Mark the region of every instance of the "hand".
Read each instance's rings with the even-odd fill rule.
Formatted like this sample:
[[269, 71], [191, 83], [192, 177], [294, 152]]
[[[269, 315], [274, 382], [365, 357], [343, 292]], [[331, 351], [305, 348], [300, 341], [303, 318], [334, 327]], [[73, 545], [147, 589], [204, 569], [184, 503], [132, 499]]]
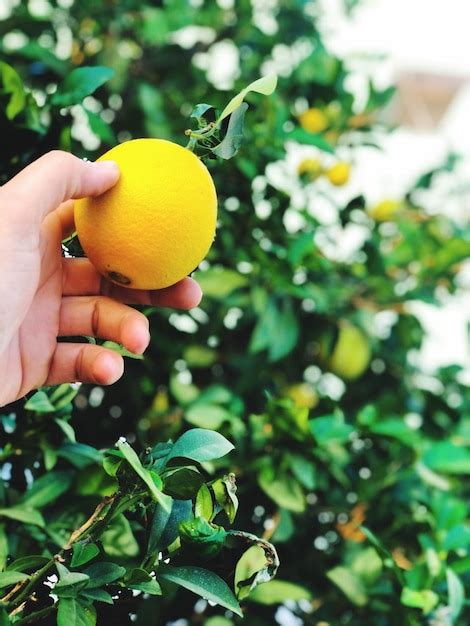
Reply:
[[99, 195], [114, 185], [119, 177], [118, 166], [112, 162], [88, 163], [64, 152], [54, 151], [38, 159], [0, 189], [0, 406], [18, 399], [30, 391], [41, 386], [77, 381], [106, 385], [114, 383], [122, 376], [124, 368], [123, 358], [115, 352], [99, 346], [85, 343], [57, 342], [57, 338], [86, 335], [119, 342], [134, 353], [143, 353], [150, 340], [148, 320], [144, 315], [124, 303], [168, 306], [187, 309], [198, 305], [202, 293], [196, 282], [188, 278], [173, 286], [159, 291], [148, 292], [117, 287], [101, 277], [87, 259], [62, 258], [60, 241], [73, 231], [73, 198]]

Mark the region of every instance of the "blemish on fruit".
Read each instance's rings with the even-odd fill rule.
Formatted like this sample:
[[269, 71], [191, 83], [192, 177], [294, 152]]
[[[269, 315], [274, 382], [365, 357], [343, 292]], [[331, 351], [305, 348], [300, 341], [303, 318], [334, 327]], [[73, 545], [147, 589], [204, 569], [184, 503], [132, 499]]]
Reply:
[[120, 273], [112, 271], [109, 271], [107, 274], [110, 280], [111, 280], [120, 284], [125, 285], [127, 286], [131, 284], [131, 280], [126, 276]]

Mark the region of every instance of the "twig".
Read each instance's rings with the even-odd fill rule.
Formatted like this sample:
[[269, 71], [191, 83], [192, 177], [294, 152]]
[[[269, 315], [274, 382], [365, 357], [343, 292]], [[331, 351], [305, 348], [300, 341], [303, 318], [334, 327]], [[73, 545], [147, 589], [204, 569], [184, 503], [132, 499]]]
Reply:
[[0, 599], [0, 603], [7, 603], [12, 596], [13, 596], [25, 586], [28, 581], [28, 579], [21, 581], [14, 586], [4, 597]]
[[91, 516], [81, 527], [74, 531], [72, 533], [66, 545], [64, 546], [63, 551], [67, 551], [70, 550], [73, 544], [94, 524], [97, 519], [105, 507], [113, 503], [117, 497], [117, 493], [110, 496], [106, 496], [103, 501], [99, 503], [94, 512]]
[[45, 617], [56, 610], [56, 605], [54, 604], [43, 609], [32, 613], [17, 621], [15, 623], [16, 626], [22, 626], [41, 619]]

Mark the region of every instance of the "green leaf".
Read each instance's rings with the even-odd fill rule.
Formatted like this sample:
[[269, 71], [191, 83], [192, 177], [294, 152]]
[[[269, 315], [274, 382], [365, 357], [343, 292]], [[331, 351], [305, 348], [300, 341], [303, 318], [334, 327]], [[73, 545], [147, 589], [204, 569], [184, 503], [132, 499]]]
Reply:
[[[115, 145], [117, 141], [116, 137], [112, 129], [103, 119], [100, 115], [85, 108], [85, 111], [87, 116], [88, 122], [93, 133], [99, 137], [105, 144], [111, 145]], [[132, 355], [135, 357], [138, 355]]]
[[148, 470], [144, 468], [138, 456], [131, 446], [127, 442], [119, 440], [116, 445], [134, 471], [144, 483], [147, 486], [149, 493], [155, 501], [159, 503], [163, 508], [170, 509], [171, 503], [171, 499], [159, 490]]
[[325, 152], [332, 154], [336, 153], [334, 147], [320, 134], [311, 133], [300, 127], [297, 127], [284, 135], [285, 140], [289, 140], [299, 142], [297, 143], [312, 145]]
[[50, 69], [59, 76], [65, 75], [69, 70], [69, 60], [65, 61], [56, 57], [56, 55], [47, 48], [40, 46], [35, 40], [30, 40], [23, 46], [17, 50], [17, 54], [19, 54], [26, 59], [30, 59], [34, 61], [40, 61], [45, 66]]
[[271, 297], [268, 302], [267, 306], [260, 317], [251, 337], [249, 349], [253, 354], [267, 349], [270, 362], [274, 362], [288, 355], [296, 345], [299, 337], [299, 324], [294, 312], [292, 304], [289, 299], [284, 299], [279, 305], [275, 298]]
[[470, 549], [470, 526], [462, 524], [459, 525], [454, 526], [447, 534], [443, 543], [443, 547], [445, 551], [464, 549]]
[[176, 441], [167, 458], [167, 462], [171, 459], [179, 457], [193, 460], [199, 463], [216, 459], [224, 456], [235, 448], [227, 439], [217, 432], [199, 428], [195, 428], [186, 432]]
[[21, 572], [15, 571], [8, 571], [4, 572], [0, 572], [0, 588], [4, 588], [7, 587], [12, 586], [18, 583], [29, 579], [30, 577], [26, 574]]
[[182, 542], [188, 544], [198, 554], [202, 556], [213, 556], [219, 553], [222, 548], [224, 547], [227, 535], [227, 531], [222, 527], [211, 524], [203, 517], [196, 517], [180, 524], [179, 528], [179, 532]]
[[465, 603], [465, 589], [463, 584], [459, 577], [454, 573], [452, 569], [447, 568], [446, 573], [448, 592], [448, 605], [451, 610], [452, 619], [456, 622], [461, 613], [463, 607]]
[[[54, 588], [54, 592], [57, 596], [67, 598], [76, 598], [79, 592], [86, 587], [90, 579], [86, 574], [78, 572], [70, 572], [62, 566], [66, 573], [60, 573], [60, 578]], [[63, 571], [58, 568], [59, 572]]]
[[426, 451], [423, 457], [423, 463], [429, 467], [432, 471], [456, 475], [466, 475], [470, 474], [470, 448], [457, 445], [449, 441], [434, 442], [431, 447]]
[[21, 77], [20, 76], [13, 67], [6, 63], [0, 61], [0, 75], [3, 86], [3, 90], [10, 95], [10, 98], [6, 108], [6, 115], [9, 120], [13, 120], [26, 106], [26, 95]]
[[112, 350], [122, 356], [133, 359], [138, 360], [143, 360], [144, 356], [140, 354], [136, 354], [129, 351], [125, 347], [118, 343], [113, 341], [106, 341], [102, 343], [102, 347]]
[[50, 400], [56, 409], [56, 410], [60, 410], [66, 407], [71, 404], [73, 400], [77, 395], [79, 390], [78, 386], [73, 386], [70, 384], [63, 384], [55, 387], [50, 396]]
[[348, 568], [341, 566], [337, 566], [327, 572], [327, 576], [348, 598], [351, 602], [357, 606], [364, 606], [367, 604], [368, 600], [367, 592], [363, 583], [359, 576], [358, 576]]
[[103, 460], [103, 454], [92, 446], [81, 443], [68, 442], [63, 445], [60, 448], [57, 452], [58, 455], [66, 460], [74, 466], [80, 469], [82, 469], [94, 463], [101, 464]]
[[344, 417], [341, 415], [334, 415], [330, 416], [318, 417], [309, 422], [311, 432], [320, 446], [327, 444], [333, 441], [339, 443], [344, 443], [348, 441], [349, 437], [354, 430], [354, 428], [344, 422]]
[[102, 602], [108, 604], [114, 604], [114, 600], [110, 594], [102, 589], [94, 588], [90, 589], [86, 588], [80, 592], [79, 597], [93, 602], [95, 601]]
[[302, 486], [309, 490], [314, 490], [317, 485], [317, 471], [312, 459], [308, 459], [298, 454], [291, 453], [288, 456], [292, 473]]
[[190, 115], [190, 118], [201, 119], [202, 119], [207, 112], [208, 111], [214, 108], [213, 107], [213, 106], [209, 104], [205, 103], [198, 103], [193, 109]]
[[414, 591], [406, 586], [402, 591], [400, 600], [402, 604], [409, 607], [422, 609], [423, 614], [428, 614], [436, 607], [439, 601], [439, 596], [431, 590]]
[[226, 133], [224, 138], [212, 151], [215, 155], [223, 159], [227, 160], [233, 157], [237, 153], [239, 148], [243, 141], [244, 118], [249, 105], [242, 103], [230, 116]]
[[204, 368], [209, 367], [215, 363], [217, 359], [217, 352], [214, 350], [205, 346], [199, 345], [192, 345], [194, 346], [189, 346], [184, 350], [183, 357], [190, 367], [191, 368]]
[[219, 266], [215, 266], [203, 271], [200, 270], [196, 272], [195, 277], [199, 284], [205, 296], [219, 300], [223, 300], [236, 290], [246, 285], [248, 281], [247, 277], [233, 270]]
[[408, 427], [404, 421], [399, 419], [395, 419], [386, 419], [375, 423], [371, 425], [370, 430], [373, 433], [378, 435], [390, 437], [399, 441], [405, 445], [413, 448], [417, 442], [417, 433]]
[[106, 456], [103, 460], [103, 468], [108, 475], [112, 477], [116, 477], [118, 471], [121, 466], [123, 459], [117, 458], [113, 456]]
[[248, 599], [259, 604], [268, 605], [282, 604], [287, 600], [298, 602], [302, 600], [312, 601], [313, 597], [310, 591], [299, 585], [286, 581], [276, 579], [255, 588], [250, 594]]
[[59, 496], [68, 491], [72, 483], [74, 476], [73, 472], [69, 471], [55, 471], [43, 475], [33, 483], [31, 488], [24, 494], [20, 501], [21, 506], [28, 508], [40, 508], [55, 501]]
[[[336, 80], [341, 67], [340, 61], [328, 51], [320, 41], [313, 51], [299, 66], [296, 71], [297, 75], [297, 80], [302, 84], [312, 86], [312, 84], [317, 83], [323, 86], [332, 85]], [[341, 99], [346, 100], [348, 96], [344, 92]], [[355, 0], [349, 0], [350, 2]]]
[[162, 595], [162, 590], [160, 585], [155, 579], [148, 580], [150, 581], [134, 584], [136, 585], [130, 585], [129, 588], [140, 591], [152, 595]]
[[0, 571], [3, 570], [6, 564], [9, 551], [8, 538], [5, 531], [5, 525], [0, 523]]
[[147, 5], [142, 11], [142, 17], [143, 17], [141, 30], [143, 41], [146, 43], [154, 45], [160, 45], [164, 44], [168, 36], [171, 32], [171, 26], [167, 12], [161, 8], [155, 8]]
[[63, 419], [57, 418], [56, 417], [55, 422], [58, 425], [69, 441], [75, 443], [76, 441], [76, 437], [75, 432], [73, 428], [69, 422]]
[[225, 118], [236, 110], [242, 103], [246, 95], [250, 92], [254, 92], [266, 95], [271, 95], [277, 87], [277, 76], [273, 75], [269, 75], [256, 80], [247, 86], [232, 99], [223, 110], [216, 123], [218, 124]]
[[5, 609], [1, 608], [0, 609], [0, 626], [10, 626], [11, 623], [7, 612]]
[[32, 556], [21, 557], [15, 560], [8, 565], [7, 570], [10, 571], [27, 572], [25, 571], [39, 569], [49, 561], [48, 557], [37, 555], [30, 555]]
[[56, 408], [51, 402], [46, 392], [42, 391], [38, 391], [25, 403], [24, 408], [28, 410], [40, 413], [47, 413], [56, 412]]
[[295, 479], [288, 476], [284, 476], [280, 475], [275, 478], [272, 474], [271, 469], [264, 471], [259, 475], [258, 480], [261, 489], [277, 504], [281, 507], [289, 510], [293, 512], [302, 513], [306, 507], [305, 497], [299, 484]]
[[251, 591], [257, 586], [256, 581], [257, 574], [261, 571], [265, 569], [267, 564], [265, 552], [261, 546], [257, 545], [252, 545], [241, 557], [236, 565], [234, 581], [234, 586], [238, 600], [242, 600], [249, 596]]
[[204, 598], [232, 611], [238, 615], [242, 616], [241, 608], [232, 592], [224, 581], [218, 576], [212, 572], [198, 567], [186, 566], [180, 567], [162, 566], [159, 572], [159, 576], [165, 580], [172, 582], [187, 589]]
[[174, 503], [173, 500], [169, 509], [165, 509], [158, 504], [155, 505], [152, 521], [150, 528], [148, 544], [148, 554], [155, 554], [160, 548], [160, 541], [168, 522], [173, 508]]
[[129, 522], [125, 516], [121, 514], [113, 518], [105, 531], [101, 536], [101, 540], [106, 553], [111, 557], [136, 557], [139, 553], [139, 545], [134, 536]]
[[20, 507], [14, 507], [6, 509], [0, 509], [0, 517], [6, 517], [26, 524], [30, 524], [42, 527], [45, 527], [45, 522], [41, 514], [37, 511], [33, 509], [24, 508]]
[[224, 617], [218, 616], [213, 616], [208, 619], [204, 622], [203, 626], [234, 626], [234, 622]]
[[172, 510], [168, 521], [163, 532], [160, 537], [158, 544], [162, 549], [172, 544], [179, 535], [179, 528], [181, 523], [186, 521], [192, 517], [192, 504], [191, 500], [174, 500]]
[[[224, 510], [231, 524], [234, 522], [238, 510], [239, 502], [236, 495], [237, 487], [235, 474], [230, 473], [212, 482], [210, 486], [214, 494], [216, 502], [220, 508]], [[218, 512], [216, 508], [216, 513]]]
[[82, 542], [78, 542], [73, 545], [73, 552], [71, 562], [71, 567], [78, 567], [88, 562], [94, 558], [98, 555], [100, 551], [97, 545], [93, 543], [85, 544]]
[[111, 562], [96, 562], [82, 571], [89, 579], [87, 586], [87, 588], [94, 588], [109, 584], [123, 577], [126, 573], [126, 569]]
[[367, 586], [372, 586], [378, 579], [382, 571], [382, 561], [377, 552], [373, 547], [369, 547], [362, 550], [356, 555], [351, 563], [350, 569], [355, 574], [360, 577], [363, 583]]
[[57, 615], [57, 626], [96, 626], [96, 609], [91, 605], [84, 605], [78, 601], [72, 598], [60, 598]]
[[231, 414], [224, 408], [219, 406], [200, 404], [198, 402], [190, 407], [185, 414], [185, 419], [195, 426], [206, 429], [213, 430], [218, 430], [224, 422], [230, 420]]
[[205, 483], [203, 483], [200, 488], [197, 494], [195, 504], [195, 517], [202, 517], [209, 521], [212, 519], [214, 512], [214, 507], [212, 497], [209, 489]]
[[65, 79], [51, 99], [51, 104], [62, 107], [67, 107], [72, 105], [81, 103], [84, 98], [92, 93], [110, 79], [114, 75], [114, 71], [107, 67], [100, 66], [90, 67], [82, 66], [71, 71]]

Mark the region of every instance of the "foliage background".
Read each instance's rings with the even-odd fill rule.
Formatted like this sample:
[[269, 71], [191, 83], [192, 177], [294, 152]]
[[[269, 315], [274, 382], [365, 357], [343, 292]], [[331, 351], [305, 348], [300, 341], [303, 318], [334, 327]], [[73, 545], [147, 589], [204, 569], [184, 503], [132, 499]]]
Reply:
[[[285, 624], [455, 625], [468, 623], [470, 611], [464, 590], [470, 583], [470, 533], [468, 508], [470, 461], [470, 398], [457, 365], [429, 375], [422, 372], [415, 357], [423, 338], [423, 328], [406, 303], [410, 301], [438, 302], [439, 294], [456, 291], [458, 270], [470, 251], [468, 227], [441, 215], [429, 215], [416, 201], [418, 191], [432, 188], [435, 171], [419, 180], [388, 220], [373, 219], [362, 195], [340, 204], [325, 176], [312, 181], [298, 173], [298, 165], [306, 155], [330, 167], [338, 160], [354, 164], [355, 150], [364, 145], [378, 145], [387, 130], [380, 122], [380, 110], [393, 94], [370, 86], [367, 107], [358, 111], [348, 90], [349, 62], [328, 54], [316, 27], [317, 3], [298, 0], [278, 2], [187, 2], [179, 0], [145, 4], [128, 0], [120, 3], [19, 2], [0, 24], [2, 58], [16, 69], [30, 89], [13, 116], [6, 107], [13, 100], [3, 72], [0, 121], [2, 182], [44, 151], [58, 147], [92, 159], [114, 143], [134, 137], [155, 136], [182, 142], [194, 104], [205, 101], [221, 109], [234, 91], [267, 72], [279, 73], [279, 86], [273, 97], [251, 96], [243, 146], [233, 161], [209, 164], [219, 192], [220, 220], [217, 238], [209, 256], [196, 273], [206, 294], [201, 306], [188, 314], [150, 310], [153, 342], [144, 361], [129, 361], [125, 378], [111, 389], [81, 388], [74, 402], [73, 423], [80, 441], [98, 448], [110, 446], [121, 434], [137, 447], [174, 438], [192, 425], [219, 430], [236, 446], [221, 464], [236, 473], [241, 504], [236, 525], [271, 539], [277, 545], [282, 563], [278, 579], [295, 586], [267, 583], [245, 601], [246, 625]], [[200, 624], [228, 626], [240, 620], [217, 609], [195, 601], [191, 593], [170, 591], [161, 598], [129, 600], [129, 604], [100, 612], [99, 622], [135, 620], [142, 624]], [[106, 65], [114, 70], [114, 77], [81, 104], [63, 108], [53, 92], [75, 66]], [[371, 352], [366, 370], [350, 380], [328, 361], [343, 327], [359, 327]], [[55, 455], [61, 439], [48, 421], [36, 442], [36, 478], [44, 471], [43, 460]], [[299, 126], [298, 114], [313, 105], [326, 113], [329, 123], [316, 134]], [[4, 411], [5, 441], [15, 419], [20, 428], [27, 418], [21, 402]], [[8, 459], [13, 467], [9, 485], [24, 491], [26, 458]], [[350, 254], [342, 254], [340, 234], [352, 230], [362, 234], [362, 244]], [[346, 346], [340, 362], [353, 363], [364, 342], [357, 348]], [[330, 201], [330, 220], [315, 210], [315, 200]], [[450, 172], [459, 158], [452, 154], [441, 170]], [[355, 2], [347, 2], [344, 11], [353, 11]]]

